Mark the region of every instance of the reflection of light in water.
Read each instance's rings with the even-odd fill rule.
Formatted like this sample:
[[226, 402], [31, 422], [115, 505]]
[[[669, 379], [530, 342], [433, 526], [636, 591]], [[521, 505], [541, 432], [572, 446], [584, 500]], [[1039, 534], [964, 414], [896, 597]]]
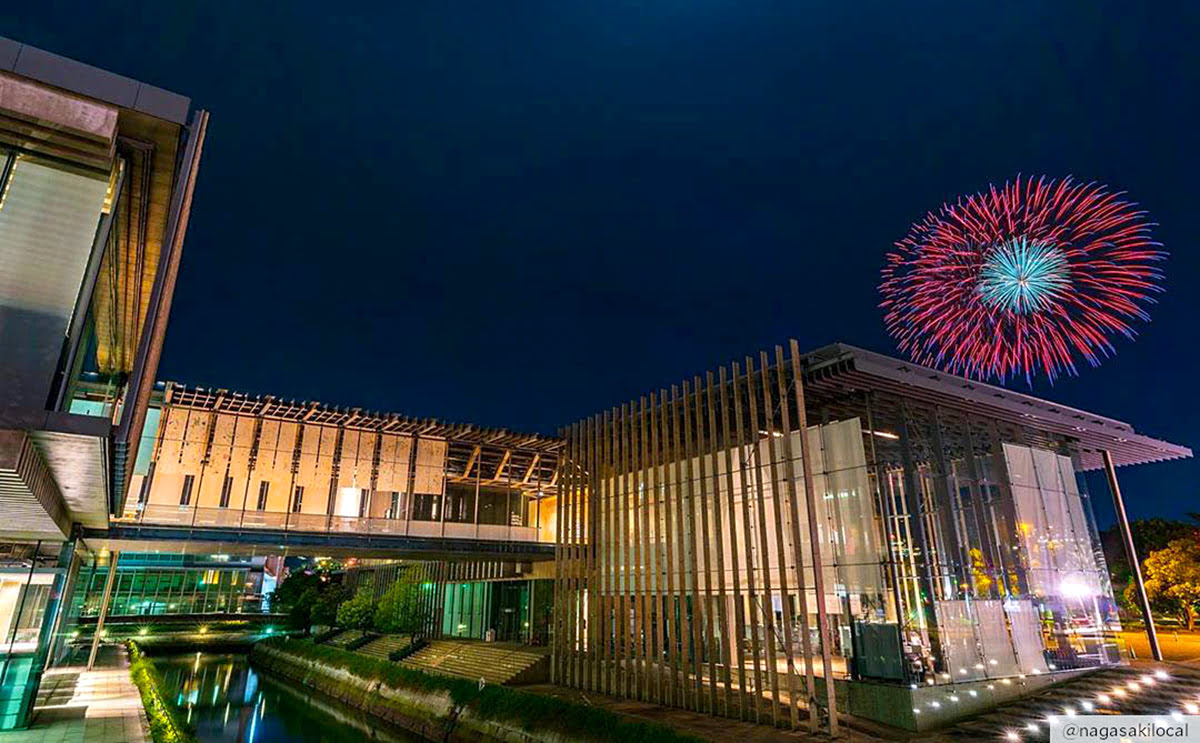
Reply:
[[249, 733], [247, 739], [247, 743], [253, 743], [255, 738], [258, 716], [252, 713], [250, 720], [250, 728]]
[[231, 710], [231, 704], [227, 702], [225, 709], [223, 721], [223, 726], [227, 726], [228, 724], [230, 714]]
[[259, 682], [257, 673], [251, 668], [247, 670], [245, 688], [243, 698], [243, 704], [249, 704], [255, 697], [258, 691], [258, 684]]

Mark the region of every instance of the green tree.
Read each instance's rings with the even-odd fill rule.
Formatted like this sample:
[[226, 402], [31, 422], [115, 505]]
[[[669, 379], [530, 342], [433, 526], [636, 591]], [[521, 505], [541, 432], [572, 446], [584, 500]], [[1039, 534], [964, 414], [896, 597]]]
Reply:
[[376, 603], [369, 589], [364, 588], [352, 598], [344, 602], [338, 607], [336, 612], [337, 624], [342, 627], [352, 629], [370, 629], [374, 621], [376, 610]]
[[[1166, 548], [1169, 543], [1178, 539], [1197, 536], [1200, 532], [1195, 518], [1191, 522], [1158, 518], [1150, 518], [1130, 521], [1130, 529], [1139, 557], [1144, 561], [1152, 552]], [[1125, 555], [1125, 551], [1120, 532], [1117, 526], [1113, 525], [1099, 534], [1112, 584], [1123, 609], [1135, 614], [1139, 612], [1133, 590], [1117, 591], [1120, 586], [1129, 586], [1132, 582], [1132, 573]]]
[[374, 619], [375, 628], [381, 632], [389, 633], [418, 634], [421, 624], [420, 604], [418, 600], [419, 584], [406, 570], [388, 589], [379, 600]]
[[348, 593], [344, 587], [339, 584], [325, 584], [312, 607], [311, 616], [311, 623], [318, 625], [333, 625], [338, 622], [338, 614], [341, 606], [347, 599]]
[[1169, 607], [1191, 631], [1195, 628], [1197, 617], [1197, 606], [1200, 602], [1200, 541], [1193, 536], [1172, 540], [1165, 548], [1150, 553], [1143, 563], [1146, 592], [1151, 601]]

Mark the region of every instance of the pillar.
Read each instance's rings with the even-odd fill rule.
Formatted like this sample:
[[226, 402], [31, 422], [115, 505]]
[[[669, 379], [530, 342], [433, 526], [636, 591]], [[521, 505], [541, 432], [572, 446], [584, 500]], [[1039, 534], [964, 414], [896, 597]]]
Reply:
[[1158, 642], [1148, 597], [1146, 593], [1138, 556], [1131, 532], [1112, 457], [1109, 451], [1103, 450], [1102, 456], [1109, 487], [1113, 500], [1126, 557], [1130, 565], [1135, 584], [1137, 602], [1141, 611], [1150, 648], [1154, 660], [1162, 662], [1163, 658]]
[[98, 651], [105, 620], [117, 571], [119, 556], [119, 551], [113, 550], [110, 554], [110, 564], [101, 605], [93, 635], [91, 648], [87, 665], [87, 671], [93, 670]]

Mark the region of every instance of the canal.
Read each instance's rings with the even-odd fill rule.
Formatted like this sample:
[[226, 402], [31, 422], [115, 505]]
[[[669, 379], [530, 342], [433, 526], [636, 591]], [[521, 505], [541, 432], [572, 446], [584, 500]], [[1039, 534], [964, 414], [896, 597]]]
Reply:
[[166, 682], [165, 692], [195, 728], [196, 738], [202, 743], [336, 743], [364, 740], [404, 743], [421, 739], [391, 728], [377, 719], [289, 681], [255, 671], [245, 654], [193, 652], [158, 656], [151, 658]]

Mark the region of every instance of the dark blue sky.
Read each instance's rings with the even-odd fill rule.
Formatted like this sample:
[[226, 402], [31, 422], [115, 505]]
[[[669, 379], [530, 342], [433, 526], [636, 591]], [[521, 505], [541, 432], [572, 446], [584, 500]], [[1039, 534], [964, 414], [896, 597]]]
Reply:
[[[891, 353], [874, 291], [883, 255], [911, 222], [949, 198], [1022, 173], [1071, 174], [1126, 190], [1161, 224], [1156, 236], [1171, 250], [1166, 292], [1137, 343], [1120, 342], [1117, 358], [1038, 393], [1131, 422], [1142, 432], [1196, 445], [1200, 263], [1194, 248], [1200, 225], [1196, 121], [1200, 106], [1200, 4], [1112, 2], [858, 3], [712, 1], [606, 2], [247, 2], [45, 2], [0, 9], [0, 34], [189, 95], [213, 115], [161, 375], [198, 384], [542, 431], [791, 336], [810, 348], [838, 339]], [[1125, 469], [1122, 480], [1134, 516], [1200, 510], [1195, 462]]]

